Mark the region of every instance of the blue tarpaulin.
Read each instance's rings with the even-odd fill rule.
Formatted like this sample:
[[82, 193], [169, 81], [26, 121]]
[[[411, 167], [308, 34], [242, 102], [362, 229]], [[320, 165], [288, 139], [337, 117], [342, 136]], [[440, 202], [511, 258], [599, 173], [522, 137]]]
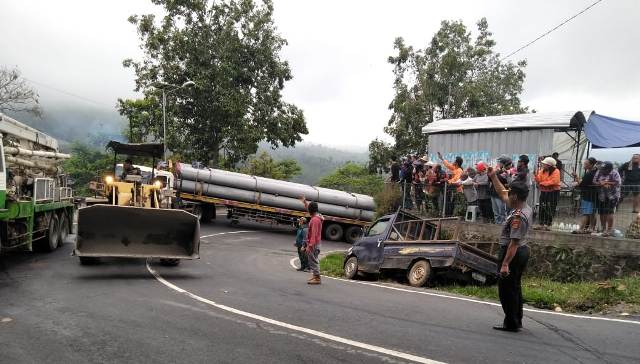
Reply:
[[618, 119], [593, 113], [589, 117], [584, 129], [587, 138], [591, 143], [593, 148], [612, 148], [635, 147], [640, 146], [640, 122]]

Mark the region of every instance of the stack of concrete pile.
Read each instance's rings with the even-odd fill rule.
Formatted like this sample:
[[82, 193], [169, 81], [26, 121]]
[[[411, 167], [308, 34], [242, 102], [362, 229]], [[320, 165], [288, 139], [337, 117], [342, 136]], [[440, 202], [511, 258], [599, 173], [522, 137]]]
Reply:
[[204, 195], [212, 197], [293, 210], [303, 211], [304, 207], [300, 200], [301, 195], [309, 201], [314, 201], [318, 203], [320, 213], [324, 215], [368, 221], [373, 221], [375, 205], [372, 196], [349, 193], [342, 191], [277, 180], [214, 169], [198, 169], [186, 164], [178, 164], [178, 176], [176, 183], [178, 188], [185, 192]]

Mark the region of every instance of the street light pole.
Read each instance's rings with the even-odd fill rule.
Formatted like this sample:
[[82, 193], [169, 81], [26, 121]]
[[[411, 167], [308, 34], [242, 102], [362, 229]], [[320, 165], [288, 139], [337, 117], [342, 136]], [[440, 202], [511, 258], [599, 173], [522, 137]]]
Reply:
[[167, 149], [166, 128], [166, 93], [164, 87], [162, 90], [162, 102], [163, 124], [163, 160], [166, 161], [167, 159]]
[[[180, 86], [163, 83], [159, 83], [163, 86], [162, 89], [162, 103], [163, 125], [163, 160], [166, 161], [167, 159], [167, 148], [166, 125], [166, 94], [176, 91], [179, 89], [187, 87], [194, 86], [195, 82], [189, 80], [184, 83]], [[174, 87], [173, 89], [167, 92], [166, 89], [168, 87]]]

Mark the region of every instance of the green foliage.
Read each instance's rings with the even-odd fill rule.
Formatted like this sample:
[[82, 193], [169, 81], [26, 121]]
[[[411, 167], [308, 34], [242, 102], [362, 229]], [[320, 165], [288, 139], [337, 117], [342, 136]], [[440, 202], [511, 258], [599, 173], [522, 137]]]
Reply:
[[128, 120], [129, 124], [125, 129], [123, 134], [127, 137], [128, 141], [134, 143], [140, 143], [150, 141], [162, 141], [163, 137], [163, 129], [162, 110], [161, 101], [152, 96], [140, 99], [118, 99], [118, 112]]
[[[181, 154], [183, 158], [204, 161], [217, 168], [220, 157], [230, 167], [256, 153], [259, 142], [264, 140], [274, 147], [289, 147], [302, 140], [300, 135], [308, 133], [302, 110], [282, 100], [281, 94], [286, 81], [293, 79], [287, 62], [281, 59], [279, 54], [286, 41], [277, 32], [273, 20], [273, 5], [271, 0], [263, 0], [260, 6], [250, 0], [233, 1], [227, 0], [214, 2], [203, 0], [183, 1], [153, 0], [153, 3], [162, 7], [166, 15], [158, 21], [153, 14], [130, 16], [129, 21], [137, 27], [144, 58], [138, 61], [128, 59], [123, 62], [124, 67], [132, 67], [136, 75], [136, 91], [142, 91], [146, 99], [157, 99], [161, 97], [161, 87], [167, 92], [167, 140], [168, 148]], [[134, 119], [132, 125], [138, 125], [139, 120], [155, 122], [156, 116], [147, 119], [138, 117], [145, 105], [130, 104], [139, 110], [126, 112]], [[179, 88], [167, 85], [182, 85], [189, 80], [196, 84], [192, 87]]]
[[[523, 279], [523, 296], [525, 303], [541, 308], [552, 309], [559, 306], [563, 311], [600, 311], [619, 304], [626, 304], [631, 306], [631, 310], [640, 311], [640, 276], [629, 276], [628, 277], [613, 279], [601, 282], [585, 281], [570, 283], [562, 283], [546, 278], [535, 277]], [[499, 300], [497, 286], [448, 285], [437, 287], [437, 289], [464, 295], [487, 299]]]
[[320, 265], [319, 263], [321, 274], [336, 277], [343, 277], [343, 269], [344, 253], [331, 253], [320, 259]]
[[348, 162], [333, 173], [322, 178], [319, 182], [319, 186], [322, 187], [369, 195], [374, 196], [384, 188], [384, 180], [379, 175], [370, 174], [366, 167], [353, 163]]
[[259, 155], [253, 157], [248, 160], [245, 167], [240, 169], [242, 173], [244, 173], [262, 177], [284, 180], [289, 180], [293, 177], [300, 174], [303, 171], [295, 160], [288, 159], [276, 161], [266, 152], [262, 151]]
[[[473, 41], [470, 33], [461, 21], [443, 21], [439, 30], [433, 37], [429, 45], [423, 49], [416, 49], [406, 45], [404, 39], [400, 37], [395, 40], [394, 47], [397, 53], [387, 60], [394, 68], [394, 86], [395, 95], [389, 106], [393, 113], [384, 131], [395, 139], [395, 151], [401, 155], [411, 153], [423, 153], [427, 146], [427, 139], [422, 133], [422, 127], [435, 120], [442, 119], [521, 113], [527, 110], [521, 106], [519, 96], [523, 89], [525, 61], [513, 62], [500, 60], [500, 55], [494, 51], [495, 42], [489, 29], [487, 21], [483, 18], [477, 23], [478, 35]], [[373, 154], [372, 161], [377, 157]]]
[[99, 179], [103, 174], [113, 168], [113, 158], [108, 154], [92, 147], [92, 146], [76, 141], [72, 143], [70, 147], [71, 153], [71, 158], [65, 161], [63, 165], [64, 170], [74, 181], [74, 194], [81, 196], [89, 196], [88, 185], [90, 181]]
[[384, 185], [383, 189], [374, 196], [376, 207], [376, 216], [379, 217], [392, 213], [398, 210], [402, 203], [402, 191], [399, 184], [393, 183], [388, 183]]
[[389, 168], [390, 162], [392, 158], [396, 157], [395, 150], [394, 146], [390, 144], [376, 138], [375, 140], [371, 141], [368, 148], [369, 152], [369, 169], [371, 173], [389, 173]]

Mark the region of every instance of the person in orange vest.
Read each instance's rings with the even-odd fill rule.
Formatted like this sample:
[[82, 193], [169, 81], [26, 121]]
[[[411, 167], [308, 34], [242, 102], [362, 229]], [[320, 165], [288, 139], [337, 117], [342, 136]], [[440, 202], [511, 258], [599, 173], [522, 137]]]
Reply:
[[451, 163], [444, 159], [441, 153], [439, 151], [437, 154], [439, 159], [440, 159], [445, 167], [451, 172], [451, 176], [447, 181], [448, 188], [447, 189], [446, 210], [446, 216], [452, 216], [454, 211], [455, 206], [455, 201], [461, 198], [456, 198], [456, 194], [463, 194], [463, 188], [460, 182], [461, 177], [463, 173], [462, 165], [463, 161], [462, 157], [456, 156], [454, 163]]
[[535, 180], [540, 190], [540, 225], [533, 229], [542, 230], [551, 230], [552, 221], [554, 216], [559, 198], [561, 185], [560, 174], [560, 170], [556, 168], [556, 160], [551, 157], [547, 157], [539, 162], [539, 169], [535, 174]]

